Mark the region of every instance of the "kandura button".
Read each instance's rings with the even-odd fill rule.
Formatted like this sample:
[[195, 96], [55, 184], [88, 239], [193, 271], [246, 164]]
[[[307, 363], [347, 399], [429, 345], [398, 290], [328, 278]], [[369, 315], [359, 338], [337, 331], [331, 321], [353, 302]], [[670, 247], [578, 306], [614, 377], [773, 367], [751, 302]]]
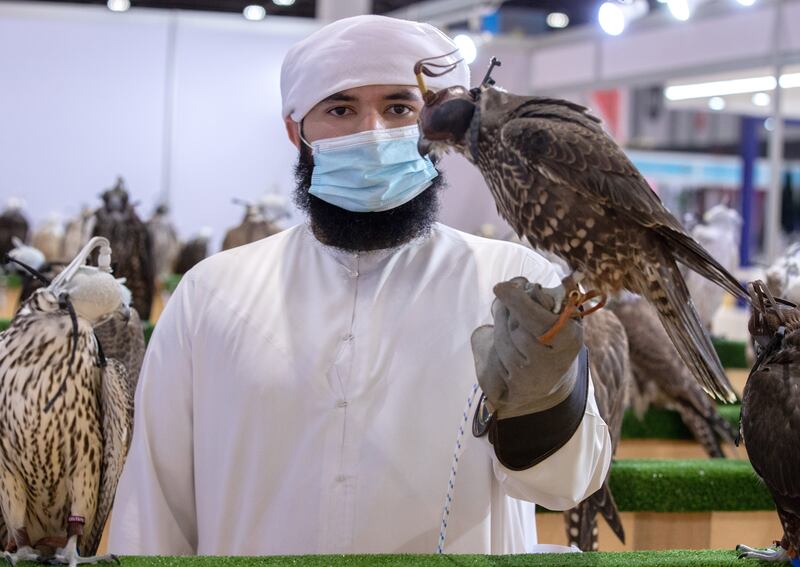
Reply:
[[353, 340], [355, 338], [353, 334], [348, 334], [344, 336], [343, 339], [345, 342], [349, 342]]
[[348, 403], [346, 400], [338, 400], [336, 404], [336, 407], [340, 408], [344, 408], [347, 407]]

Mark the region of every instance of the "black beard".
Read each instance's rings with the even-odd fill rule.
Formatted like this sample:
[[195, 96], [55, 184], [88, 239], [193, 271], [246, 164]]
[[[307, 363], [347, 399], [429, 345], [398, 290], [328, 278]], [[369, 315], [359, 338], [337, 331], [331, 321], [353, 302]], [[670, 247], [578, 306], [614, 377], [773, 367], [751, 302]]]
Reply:
[[316, 238], [322, 243], [347, 251], [369, 251], [397, 247], [415, 238], [427, 235], [437, 219], [439, 207], [439, 190], [445, 183], [441, 172], [433, 181], [430, 187], [409, 202], [390, 210], [378, 212], [352, 212], [329, 203], [309, 193], [313, 168], [313, 159], [309, 150], [303, 144], [295, 168], [296, 189], [293, 196], [297, 207], [309, 215], [311, 228]]

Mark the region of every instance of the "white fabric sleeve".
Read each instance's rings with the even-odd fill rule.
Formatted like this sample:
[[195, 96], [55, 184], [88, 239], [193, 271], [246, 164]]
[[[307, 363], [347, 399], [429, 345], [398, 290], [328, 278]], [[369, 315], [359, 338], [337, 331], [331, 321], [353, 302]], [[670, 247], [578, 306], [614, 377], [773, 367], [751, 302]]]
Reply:
[[596, 491], [600, 489], [610, 467], [612, 452], [611, 440], [605, 423], [599, 414], [594, 395], [594, 389], [590, 381], [587, 404], [583, 419], [575, 432], [565, 445], [535, 466], [521, 471], [513, 471], [500, 464], [489, 441], [484, 436], [484, 441], [491, 455], [495, 475], [505, 492], [511, 497], [532, 502], [551, 510], [565, 510], [573, 507]]
[[113, 507], [109, 539], [109, 552], [121, 555], [194, 555], [197, 547], [197, 529], [194, 485], [192, 415], [192, 307], [200, 304], [191, 301], [194, 285], [189, 276], [185, 276], [172, 296], [159, 320], [148, 346], [135, 397], [134, 434]]
[[[566, 444], [544, 460], [532, 467], [521, 471], [514, 471], [505, 467], [498, 461], [491, 443], [484, 437], [484, 442], [491, 455], [495, 475], [505, 492], [511, 497], [532, 502], [552, 510], [567, 510], [600, 489], [609, 470], [612, 454], [612, 446], [607, 426], [601, 417], [596, 403], [593, 386], [590, 379], [586, 408], [580, 425]], [[553, 265], [535, 252], [527, 255], [522, 266], [522, 275], [532, 282], [540, 284], [544, 287], [554, 287], [560, 284], [560, 279]]]

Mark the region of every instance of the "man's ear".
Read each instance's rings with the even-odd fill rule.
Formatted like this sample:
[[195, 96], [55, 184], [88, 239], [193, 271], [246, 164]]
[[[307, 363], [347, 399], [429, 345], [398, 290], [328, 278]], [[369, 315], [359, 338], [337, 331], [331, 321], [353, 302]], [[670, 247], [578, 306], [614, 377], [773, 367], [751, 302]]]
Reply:
[[299, 150], [301, 141], [300, 138], [300, 124], [296, 122], [289, 116], [284, 118], [284, 120], [287, 134], [289, 139], [295, 147]]

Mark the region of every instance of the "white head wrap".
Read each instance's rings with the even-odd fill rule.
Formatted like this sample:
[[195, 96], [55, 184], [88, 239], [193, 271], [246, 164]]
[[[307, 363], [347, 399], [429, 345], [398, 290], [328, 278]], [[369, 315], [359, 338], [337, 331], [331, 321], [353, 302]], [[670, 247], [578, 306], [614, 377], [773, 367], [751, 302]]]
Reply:
[[[282, 115], [298, 122], [319, 102], [336, 92], [367, 85], [417, 85], [413, 67], [418, 60], [428, 57], [440, 56], [457, 49], [455, 43], [441, 31], [428, 24], [375, 15], [364, 15], [339, 20], [327, 25], [293, 46], [284, 59], [281, 72]], [[468, 66], [462, 62], [451, 72], [436, 78], [425, 77], [426, 85], [434, 90], [455, 85], [469, 87], [470, 74]], [[459, 57], [458, 53], [435, 62], [444, 64], [455, 62]]]

